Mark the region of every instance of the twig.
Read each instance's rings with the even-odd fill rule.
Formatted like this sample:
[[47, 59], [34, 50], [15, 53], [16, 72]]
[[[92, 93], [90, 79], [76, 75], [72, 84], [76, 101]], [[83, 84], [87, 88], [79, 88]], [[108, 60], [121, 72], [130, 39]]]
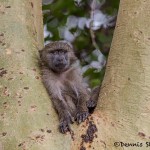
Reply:
[[96, 4], [96, 0], [93, 0], [91, 4], [91, 14], [90, 12], [92, 20], [90, 23], [90, 33], [92, 41], [93, 46], [97, 49], [100, 50], [100, 49], [98, 45], [95, 40], [95, 34], [93, 30], [92, 29], [94, 17], [94, 9]]

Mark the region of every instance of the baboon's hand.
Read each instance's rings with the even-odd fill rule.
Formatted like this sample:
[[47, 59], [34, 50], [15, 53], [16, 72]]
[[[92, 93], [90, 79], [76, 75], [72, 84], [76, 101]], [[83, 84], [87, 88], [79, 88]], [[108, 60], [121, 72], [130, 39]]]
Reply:
[[88, 111], [79, 111], [76, 116], [76, 120], [79, 125], [80, 123], [85, 121], [89, 115]]
[[74, 122], [72, 118], [69, 114], [66, 114], [65, 116], [61, 118], [59, 128], [60, 132], [64, 134], [69, 131], [70, 132], [71, 131], [70, 124], [72, 124]]
[[87, 107], [90, 108], [95, 108], [97, 104], [97, 102], [93, 100], [89, 99], [91, 100], [87, 101]]

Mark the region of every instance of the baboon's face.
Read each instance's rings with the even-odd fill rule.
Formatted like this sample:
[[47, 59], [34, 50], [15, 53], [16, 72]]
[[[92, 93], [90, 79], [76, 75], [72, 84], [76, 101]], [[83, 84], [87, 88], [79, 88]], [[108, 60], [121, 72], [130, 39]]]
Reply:
[[65, 50], [59, 49], [61, 50], [54, 50], [47, 53], [46, 60], [49, 68], [56, 72], [63, 72], [67, 70], [70, 64], [70, 61], [68, 56], [68, 52]]

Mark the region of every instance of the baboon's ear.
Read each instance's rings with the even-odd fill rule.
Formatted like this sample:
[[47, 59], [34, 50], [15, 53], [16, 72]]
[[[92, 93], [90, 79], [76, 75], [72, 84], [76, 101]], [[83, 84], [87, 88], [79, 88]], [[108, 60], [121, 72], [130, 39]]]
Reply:
[[74, 52], [68, 52], [71, 64], [75, 63], [78, 59], [75, 55]]

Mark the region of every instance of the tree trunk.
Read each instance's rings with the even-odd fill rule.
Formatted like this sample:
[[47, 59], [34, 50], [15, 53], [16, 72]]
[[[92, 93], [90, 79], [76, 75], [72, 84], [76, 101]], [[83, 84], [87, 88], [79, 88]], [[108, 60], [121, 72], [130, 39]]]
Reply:
[[49, 97], [46, 92], [44, 88], [40, 79], [40, 74], [38, 64], [38, 49], [41, 49], [43, 46], [43, 36], [42, 15], [41, 0], [0, 0], [0, 23], [1, 21], [0, 30], [0, 150], [48, 150], [52, 149], [53, 150], [61, 148], [67, 150], [70, 144], [62, 145], [65, 143], [69, 143], [70, 135], [65, 136], [60, 134], [57, 129], [58, 121], [57, 116], [50, 102]]
[[[150, 77], [150, 39], [150, 31], [149, 27], [150, 23], [150, 14], [149, 16], [150, 1], [141, 1], [133, 0], [132, 2], [129, 0], [121, 0], [120, 5], [118, 18], [114, 36], [111, 48], [110, 56], [108, 61], [105, 79], [104, 79], [102, 92], [100, 98], [101, 101], [98, 107], [99, 112], [102, 117], [99, 121], [100, 121], [100, 134], [101, 138], [105, 141], [106, 145], [106, 149], [117, 149], [114, 144], [114, 142], [134, 143], [138, 146], [119, 146], [118, 149], [130, 149], [128, 150], [138, 149], [139, 146], [141, 150], [150, 149], [146, 147], [148, 146], [146, 142], [150, 142]], [[105, 121], [101, 121], [102, 118]]]
[[[149, 16], [150, 1], [146, 1], [130, 0], [120, 0], [120, 6], [118, 16], [117, 23], [110, 52], [105, 75], [101, 91], [97, 108], [92, 117], [94, 123], [97, 127], [97, 131], [96, 136], [91, 143], [86, 143], [86, 139], [82, 138], [82, 142], [78, 140], [72, 144], [72, 150], [77, 150], [77, 147], [81, 145], [86, 148], [86, 150], [90, 149], [99, 150], [107, 150], [124, 149], [131, 150], [138, 149], [143, 150], [150, 149], [150, 27], [150, 14]], [[78, 136], [87, 133], [86, 129], [82, 132], [82, 127], [77, 132]]]
[[[150, 14], [149, 16], [150, 1], [125, 0], [121, 0], [119, 13], [111, 50], [107, 66], [106, 73], [100, 95], [100, 100], [96, 110], [89, 119], [93, 124], [87, 121], [78, 126], [75, 123], [72, 128], [75, 134], [72, 138], [69, 133], [66, 135], [60, 134], [57, 129], [58, 121], [57, 115], [54, 110], [40, 79], [40, 73], [38, 65], [38, 49], [42, 49], [43, 43], [42, 18], [41, 13], [41, 0], [0, 0], [0, 18], [1, 22], [0, 29], [0, 100], [0, 150], [82, 150], [86, 149], [102, 150], [125, 149], [132, 150], [139, 147], [123, 146], [115, 147], [114, 142], [136, 143], [137, 145], [144, 144], [140, 149], [148, 149], [145, 142], [148, 142], [150, 137], [150, 102], [149, 98], [150, 88], [150, 53], [149, 49], [150, 33], [149, 27], [150, 23]], [[98, 131], [94, 133], [96, 131], [95, 124]]]

